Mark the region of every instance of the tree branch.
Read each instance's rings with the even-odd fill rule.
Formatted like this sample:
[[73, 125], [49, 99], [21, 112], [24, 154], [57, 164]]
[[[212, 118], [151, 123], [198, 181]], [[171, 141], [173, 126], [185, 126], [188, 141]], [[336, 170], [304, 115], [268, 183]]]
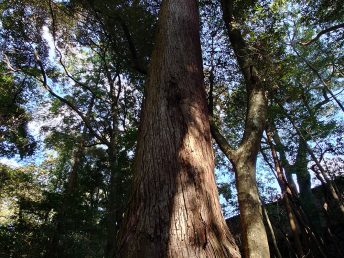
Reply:
[[321, 31], [312, 39], [310, 41], [304, 42], [300, 42], [300, 43], [302, 46], [306, 46], [310, 45], [316, 41], [323, 35], [330, 32], [343, 28], [344, 28], [344, 23], [340, 23], [342, 24], [335, 25]]
[[47, 80], [47, 76], [42, 62], [39, 57], [39, 56], [36, 50], [34, 54], [37, 64], [39, 65], [43, 79], [37, 79], [42, 82], [43, 86], [51, 95], [65, 104], [78, 114], [81, 119], [82, 119], [86, 126], [89, 130], [98, 140], [104, 144], [108, 145], [109, 144], [106, 138], [105, 138], [96, 132], [93, 128], [90, 121], [84, 115], [74, 104], [62, 97], [55, 93], [52, 89], [48, 84]]
[[[49, 1], [49, 8], [52, 21], [52, 30], [53, 42], [55, 50], [58, 54], [59, 58], [59, 62], [68, 78], [69, 78], [75, 83], [79, 85], [90, 92], [94, 97], [100, 99], [97, 95], [97, 93], [90, 87], [85, 83], [83, 83], [78, 80], [72, 75], [69, 72], [66, 66], [63, 61], [63, 56], [59, 48], [57, 47], [56, 42], [56, 31], [55, 29], [56, 25], [56, 21], [55, 16], [52, 5], [52, 1]], [[95, 84], [97, 85], [100, 79], [100, 74], [98, 77], [98, 82]]]
[[[129, 51], [132, 57], [133, 65], [135, 70], [140, 73], [144, 75], [147, 75], [147, 69], [142, 63], [139, 57], [139, 55], [135, 45], [134, 40], [129, 29], [129, 28], [125, 22], [120, 15], [115, 12], [112, 12], [112, 18], [114, 18], [118, 22], [121, 27], [124, 34], [125, 39], [127, 40], [128, 46]], [[104, 29], [108, 27], [102, 20], [102, 18], [97, 14], [102, 13], [95, 7], [94, 3], [90, 2], [90, 6], [93, 10], [96, 18], [100, 22]], [[112, 40], [110, 35], [107, 36]]]
[[340, 102], [336, 96], [331, 90], [328, 86], [324, 79], [322, 77], [318, 70], [306, 59], [303, 57], [301, 55], [296, 49], [294, 45], [292, 43], [292, 47], [297, 56], [305, 63], [308, 67], [318, 78], [322, 84], [324, 88], [331, 96], [337, 104], [341, 109], [344, 113], [344, 107], [342, 103]]
[[236, 156], [236, 154], [234, 150], [230, 145], [223, 135], [221, 133], [217, 127], [215, 123], [211, 117], [210, 118], [210, 126], [212, 135], [214, 139], [223, 153], [224, 153], [227, 158], [232, 161]]

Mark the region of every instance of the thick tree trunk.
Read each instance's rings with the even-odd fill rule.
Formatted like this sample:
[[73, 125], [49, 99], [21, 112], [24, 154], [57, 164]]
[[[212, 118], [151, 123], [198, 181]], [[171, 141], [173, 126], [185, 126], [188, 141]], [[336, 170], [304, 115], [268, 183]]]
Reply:
[[237, 188], [240, 213], [240, 218], [242, 230], [243, 246], [245, 257], [270, 257], [268, 241], [265, 227], [263, 221], [262, 209], [257, 186], [255, 172], [256, 174], [256, 159], [252, 159], [251, 152], [241, 152], [241, 155], [232, 163], [236, 172], [236, 184]]
[[229, 0], [221, 0], [224, 21], [228, 32], [229, 38], [238, 62], [238, 64], [243, 74], [245, 80], [247, 96], [247, 110], [244, 135], [239, 148], [231, 158], [232, 163], [236, 172], [236, 180], [240, 213], [243, 235], [243, 244], [245, 257], [270, 257], [267, 236], [263, 220], [262, 210], [256, 180], [256, 161], [262, 135], [265, 125], [267, 106], [263, 84], [259, 76], [251, 53], [242, 35], [238, 24], [235, 24], [233, 16], [233, 1]]
[[[264, 225], [261, 204], [257, 187], [256, 179], [255, 175], [256, 163], [255, 157], [258, 155], [253, 150], [244, 144], [237, 150], [233, 150], [227, 141], [219, 131], [213, 122], [211, 126], [212, 135], [222, 151], [231, 162], [233, 165], [235, 171], [238, 195], [238, 199], [240, 211], [240, 217], [242, 230], [243, 246], [245, 254], [245, 257], [265, 257], [263, 252], [269, 251], [268, 240]], [[260, 145], [249, 140], [247, 144], [251, 143], [251, 147]]]
[[220, 208], [214, 176], [214, 160], [212, 148], [202, 68], [197, 1], [191, 0], [165, 0], [162, 4], [159, 17], [159, 29], [150, 67], [145, 99], [142, 113], [135, 167], [134, 191], [127, 215], [122, 227], [118, 244], [117, 257], [240, 257], [234, 240], [226, 225]]

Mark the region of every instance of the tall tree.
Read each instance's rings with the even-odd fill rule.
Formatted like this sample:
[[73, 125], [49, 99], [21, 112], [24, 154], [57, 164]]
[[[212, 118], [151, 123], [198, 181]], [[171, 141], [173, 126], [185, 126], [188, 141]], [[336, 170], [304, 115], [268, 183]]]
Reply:
[[222, 0], [221, 3], [223, 14], [223, 18], [227, 29], [230, 42], [233, 49], [239, 66], [245, 80], [247, 99], [247, 106], [244, 133], [239, 147], [235, 150], [230, 146], [226, 140], [220, 133], [215, 124], [212, 125], [212, 133], [214, 138], [233, 165], [236, 177], [236, 185], [238, 193], [238, 199], [240, 211], [240, 217], [243, 234], [243, 248], [245, 257], [270, 257], [267, 235], [263, 221], [262, 209], [257, 186], [256, 177], [256, 162], [262, 135], [264, 129], [267, 109], [267, 101], [265, 95], [265, 90], [263, 80], [259, 77], [256, 65], [258, 60], [254, 60], [253, 55], [242, 34], [240, 26], [236, 21], [234, 17], [234, 1], [228, 0]]
[[202, 68], [197, 1], [183, 0], [166, 0], [162, 2], [159, 17], [158, 32], [150, 66], [141, 119], [135, 168], [134, 191], [128, 212], [119, 237], [117, 257], [240, 257], [235, 243], [226, 225], [220, 208], [214, 176], [214, 160], [212, 148]]

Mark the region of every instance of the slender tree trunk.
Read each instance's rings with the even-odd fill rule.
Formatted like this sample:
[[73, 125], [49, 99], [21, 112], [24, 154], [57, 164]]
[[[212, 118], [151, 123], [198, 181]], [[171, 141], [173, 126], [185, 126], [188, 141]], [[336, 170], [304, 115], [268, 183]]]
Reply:
[[[272, 142], [273, 139], [278, 141], [277, 145], [282, 146], [278, 136], [278, 133], [275, 127], [270, 122], [270, 126], [267, 130], [268, 141], [272, 151], [272, 153], [275, 163], [279, 168], [275, 170], [278, 172], [278, 181], [282, 186], [284, 182], [283, 189], [281, 186], [282, 192], [286, 191], [288, 199], [285, 199], [287, 212], [288, 214], [291, 228], [294, 233], [294, 237], [298, 232], [299, 228], [304, 239], [304, 243], [301, 247], [301, 243], [296, 243], [297, 252], [299, 257], [303, 257], [302, 250], [305, 250], [305, 253], [310, 253], [316, 257], [320, 256], [322, 257], [326, 257], [323, 248], [322, 242], [314, 232], [314, 226], [310, 227], [311, 223], [306, 213], [304, 212], [303, 205], [298, 197], [297, 193], [290, 184], [286, 181], [282, 172], [282, 164], [278, 159], [276, 150]], [[285, 154], [282, 149], [281, 156], [284, 160], [285, 158], [284, 164], [288, 164], [288, 168], [294, 169], [301, 165], [295, 165], [291, 166], [286, 159]], [[301, 154], [297, 154], [299, 162], [305, 157], [300, 157]], [[299, 148], [298, 153], [303, 150]], [[298, 204], [302, 204], [302, 207]], [[294, 218], [289, 217], [293, 216]]]
[[268, 130], [271, 136], [272, 137], [271, 142], [275, 142], [276, 146], [276, 151], [278, 151], [280, 158], [281, 171], [283, 171], [283, 167], [285, 172], [285, 173], [288, 184], [289, 188], [290, 187], [293, 194], [297, 194], [298, 193], [296, 185], [292, 176], [293, 172], [292, 166], [289, 163], [286, 156], [285, 149], [280, 138], [277, 130], [275, 125], [273, 121], [269, 121], [269, 128]]
[[[243, 145], [237, 150], [233, 150], [227, 141], [219, 131], [214, 123], [212, 121], [211, 126], [212, 135], [222, 151], [231, 162], [233, 165], [235, 172], [237, 185], [240, 214], [244, 252], [246, 257], [269, 257], [262, 254], [258, 253], [262, 248], [260, 244], [267, 245], [262, 247], [269, 252], [268, 241], [263, 220], [262, 208], [258, 192], [255, 175], [255, 162], [249, 161], [246, 160], [247, 166], [244, 159], [237, 154], [240, 150], [247, 149], [247, 156], [251, 152], [253, 157], [257, 157], [255, 153]], [[242, 168], [237, 168], [238, 164], [243, 164]], [[256, 145], [252, 142], [248, 141], [252, 143], [251, 147]]]
[[235, 24], [233, 16], [233, 1], [229, 0], [221, 0], [224, 21], [228, 32], [229, 38], [241, 70], [245, 79], [247, 98], [247, 110], [244, 135], [239, 148], [235, 152], [231, 159], [233, 165], [236, 172], [236, 182], [237, 188], [241, 222], [243, 234], [243, 244], [245, 257], [270, 257], [267, 236], [263, 220], [262, 210], [256, 180], [256, 161], [262, 135], [265, 125], [267, 102], [265, 96], [265, 91], [261, 79], [260, 79], [249, 49], [242, 35], [238, 24]]
[[214, 175], [214, 159], [212, 150], [205, 90], [203, 80], [197, 1], [191, 0], [164, 0], [161, 5], [156, 46], [152, 56], [142, 112], [135, 166], [134, 190], [128, 212], [119, 236], [117, 257], [240, 257], [237, 247], [222, 215]]
[[104, 64], [106, 68], [109, 87], [109, 92], [111, 99], [111, 125], [109, 129], [109, 133], [110, 137], [107, 151], [110, 174], [109, 191], [107, 210], [107, 215], [106, 219], [107, 223], [107, 237], [105, 251], [105, 257], [114, 257], [116, 249], [117, 235], [121, 224], [124, 211], [123, 188], [123, 184], [121, 178], [121, 173], [119, 165], [119, 156], [117, 144], [118, 144], [118, 137], [119, 133], [118, 128], [119, 121], [118, 120], [118, 100], [122, 90], [122, 87], [119, 74], [118, 76], [119, 82], [117, 94], [115, 88], [115, 80], [112, 76], [108, 68], [108, 65], [104, 59]]
[[115, 253], [116, 242], [118, 230], [122, 220], [123, 207], [122, 206], [123, 201], [121, 198], [121, 189], [120, 177], [118, 168], [117, 163], [118, 156], [115, 150], [115, 146], [110, 139], [110, 144], [108, 150], [107, 149], [109, 165], [110, 173], [109, 192], [107, 210], [106, 220], [107, 226], [107, 237], [105, 249], [105, 257], [113, 257]]
[[240, 213], [240, 217], [242, 230], [243, 246], [245, 257], [269, 257], [269, 249], [267, 236], [263, 220], [262, 210], [256, 180], [256, 159], [253, 160], [250, 152], [241, 152], [238, 157], [232, 163], [236, 172], [236, 184], [237, 188]]
[[[290, 202], [288, 194], [288, 187], [286, 184], [286, 179], [284, 178], [283, 171], [282, 167], [277, 155], [277, 152], [274, 145], [273, 144], [273, 133], [268, 127], [267, 132], [267, 137], [268, 143], [270, 147], [273, 159], [274, 160], [275, 170], [277, 174], [278, 183], [279, 183], [281, 190], [289, 221], [290, 228], [293, 235], [297, 254], [298, 254], [298, 257], [304, 257], [301, 241], [299, 236], [300, 232], [301, 232]], [[290, 194], [292, 195], [292, 189], [289, 189]]]
[[256, 137], [256, 141], [251, 140], [249, 141], [243, 141], [238, 150], [233, 150], [227, 141], [219, 131], [214, 123], [212, 121], [211, 126], [212, 135], [222, 151], [231, 162], [233, 165], [235, 171], [240, 213], [240, 217], [242, 230], [243, 246], [245, 257], [269, 257], [269, 250], [268, 241], [263, 219], [262, 209], [257, 186], [255, 173], [256, 171], [256, 160], [257, 154], [253, 148], [260, 146], [260, 138]]
[[279, 249], [275, 233], [270, 219], [266, 209], [263, 204], [262, 207], [262, 208], [265, 220], [271, 236], [271, 241], [272, 239], [273, 244], [276, 254], [277, 258], [282, 258], [282, 256]]

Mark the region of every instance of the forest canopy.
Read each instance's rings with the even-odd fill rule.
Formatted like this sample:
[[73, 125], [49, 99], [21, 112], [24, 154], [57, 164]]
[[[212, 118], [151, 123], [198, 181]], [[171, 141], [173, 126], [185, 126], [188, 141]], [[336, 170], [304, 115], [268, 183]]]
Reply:
[[96, 0], [0, 0], [0, 257], [274, 257], [344, 257], [344, 141], [343, 137], [344, 87], [344, 10], [340, 0], [212, 0]]

